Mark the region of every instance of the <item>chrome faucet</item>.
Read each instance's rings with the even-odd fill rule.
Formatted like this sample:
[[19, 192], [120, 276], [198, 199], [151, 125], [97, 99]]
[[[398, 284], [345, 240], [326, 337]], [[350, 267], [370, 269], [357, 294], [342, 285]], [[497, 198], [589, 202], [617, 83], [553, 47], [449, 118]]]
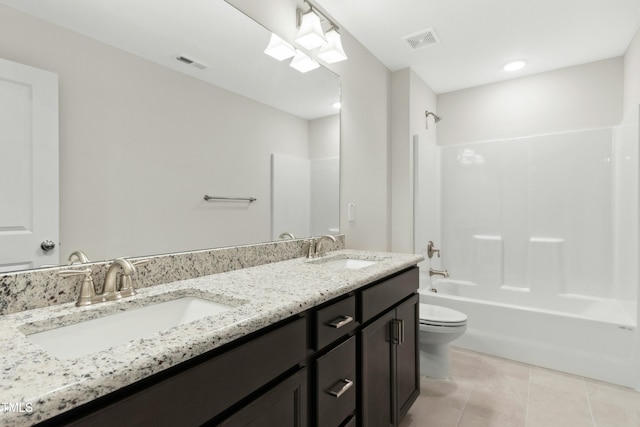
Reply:
[[105, 278], [102, 294], [103, 300], [106, 301], [119, 299], [123, 296], [118, 291], [117, 280], [117, 273], [120, 268], [123, 274], [123, 281], [130, 280], [130, 275], [136, 271], [134, 266], [130, 262], [123, 258], [116, 258], [108, 269]]
[[336, 243], [336, 238], [332, 235], [324, 235], [322, 236], [316, 240], [315, 245], [315, 251], [314, 256], [317, 257], [323, 256], [326, 252], [326, 251], [322, 252], [320, 251], [320, 247], [321, 243], [325, 240], [329, 240], [333, 242], [334, 243]]
[[[89, 268], [81, 270], [64, 270], [57, 273], [60, 277], [65, 278], [82, 275], [84, 277], [79, 296], [76, 302], [76, 306], [84, 306], [106, 301], [111, 301], [135, 294], [130, 276], [137, 271], [134, 264], [142, 265], [149, 260], [142, 260], [132, 263], [123, 258], [116, 258], [109, 267], [107, 271], [102, 292], [98, 295], [92, 276], [92, 270]], [[118, 270], [122, 270], [122, 278], [120, 284], [119, 290], [117, 278]]]
[[295, 234], [293, 234], [289, 232], [284, 232], [279, 235], [279, 238], [284, 240], [287, 236], [288, 237], [293, 240], [296, 239], [294, 235]]
[[69, 259], [68, 257], [69, 264], [74, 264], [75, 262], [82, 263], [86, 263], [90, 262], [88, 257], [87, 256], [84, 252], [80, 250], [76, 250], [70, 254]]
[[309, 245], [307, 256], [309, 259], [322, 256], [325, 254], [320, 252], [319, 248], [321, 243], [325, 240], [330, 240], [335, 243], [337, 241], [333, 235], [324, 235], [318, 238], [312, 238], [306, 241]]
[[431, 268], [429, 270], [429, 276], [435, 276], [433, 275], [440, 276], [441, 276], [445, 278], [449, 277], [449, 274], [447, 270], [438, 270]]

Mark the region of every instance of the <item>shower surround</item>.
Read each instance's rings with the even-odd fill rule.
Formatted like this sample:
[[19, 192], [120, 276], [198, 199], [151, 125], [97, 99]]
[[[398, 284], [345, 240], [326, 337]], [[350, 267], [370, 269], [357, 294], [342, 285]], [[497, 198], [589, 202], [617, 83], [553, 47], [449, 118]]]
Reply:
[[[446, 306], [465, 312], [469, 317], [468, 332], [456, 343], [461, 346], [634, 387], [640, 386], [630, 373], [633, 365], [632, 357], [637, 346], [638, 256], [638, 126], [616, 127], [441, 147], [435, 149], [439, 156], [439, 187], [439, 236], [427, 236], [441, 247], [442, 259], [434, 258], [427, 267], [446, 268], [451, 276], [447, 279], [422, 278], [423, 301]], [[425, 236], [417, 232], [416, 244], [426, 247]], [[423, 169], [421, 179], [428, 173]], [[434, 287], [438, 293], [428, 292]]]

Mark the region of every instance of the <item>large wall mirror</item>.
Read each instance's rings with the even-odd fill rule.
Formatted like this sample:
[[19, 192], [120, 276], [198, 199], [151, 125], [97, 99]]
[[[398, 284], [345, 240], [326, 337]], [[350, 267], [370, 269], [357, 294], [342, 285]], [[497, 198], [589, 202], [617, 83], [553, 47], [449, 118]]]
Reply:
[[[46, 252], [36, 246], [30, 250], [41, 257], [32, 264], [0, 259], [0, 272], [67, 263], [68, 256], [75, 250], [83, 250], [92, 262], [122, 256], [140, 256], [263, 242], [277, 239], [285, 231], [300, 237], [338, 232], [339, 144], [339, 110], [333, 105], [340, 100], [340, 77], [323, 67], [304, 74], [264, 54], [272, 33], [223, 0], [186, 0], [178, 2], [147, 0], [118, 0], [78, 1], [0, 0], [0, 25], [9, 37], [0, 39], [0, 58], [58, 75], [59, 171], [59, 237], [55, 249]], [[257, 199], [253, 202], [231, 200], [205, 201], [204, 196]], [[13, 244], [0, 249], [0, 258], [15, 252]]]

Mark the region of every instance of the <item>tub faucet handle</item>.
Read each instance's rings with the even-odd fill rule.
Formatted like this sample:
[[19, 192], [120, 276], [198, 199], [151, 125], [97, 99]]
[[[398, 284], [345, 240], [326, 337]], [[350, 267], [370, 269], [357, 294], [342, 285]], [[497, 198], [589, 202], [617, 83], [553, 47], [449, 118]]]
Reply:
[[440, 250], [436, 248], [433, 242], [434, 241], [429, 241], [427, 245], [427, 255], [429, 259], [433, 258], [434, 255], [437, 255], [438, 259], [440, 256]]

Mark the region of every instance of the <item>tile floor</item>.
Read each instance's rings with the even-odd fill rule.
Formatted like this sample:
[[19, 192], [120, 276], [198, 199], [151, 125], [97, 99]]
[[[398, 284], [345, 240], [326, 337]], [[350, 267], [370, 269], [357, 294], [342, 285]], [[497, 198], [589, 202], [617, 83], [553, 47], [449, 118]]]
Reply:
[[421, 394], [399, 427], [640, 427], [640, 393], [629, 389], [597, 381], [470, 351], [453, 348], [452, 353], [453, 379], [449, 381], [421, 378]]

